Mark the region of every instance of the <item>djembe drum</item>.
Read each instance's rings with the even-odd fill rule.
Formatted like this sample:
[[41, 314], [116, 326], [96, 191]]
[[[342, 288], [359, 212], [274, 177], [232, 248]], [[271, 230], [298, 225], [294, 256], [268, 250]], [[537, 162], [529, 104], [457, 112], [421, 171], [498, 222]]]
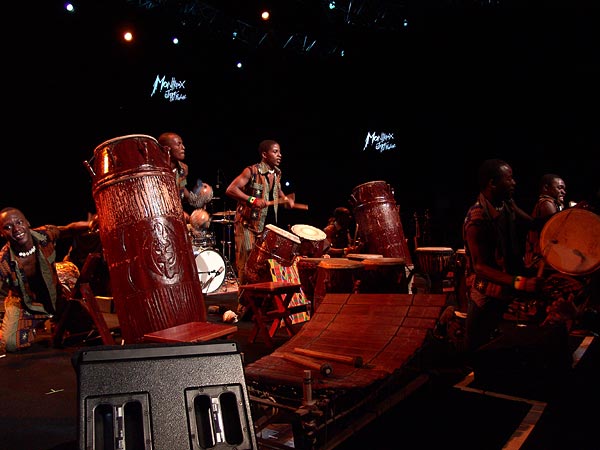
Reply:
[[369, 258], [362, 261], [364, 266], [363, 275], [358, 288], [360, 293], [408, 293], [408, 286], [406, 272], [406, 265], [403, 258], [389, 258], [383, 257], [381, 258]]
[[296, 261], [296, 266], [304, 294], [311, 302], [314, 298], [314, 292], [317, 280], [317, 271], [319, 263], [331, 258], [319, 257], [299, 257]]
[[345, 258], [327, 258], [320, 262], [317, 267], [317, 277], [314, 291], [313, 306], [313, 312], [316, 311], [326, 294], [331, 293], [357, 293], [364, 266], [363, 262], [350, 260]]
[[314, 258], [320, 258], [325, 252], [329, 245], [325, 232], [313, 226], [302, 224], [298, 224], [291, 227], [291, 231], [300, 238], [301, 243], [299, 250], [299, 255], [302, 256]]
[[443, 293], [443, 280], [446, 275], [454, 253], [453, 249], [448, 247], [417, 247], [415, 251], [417, 262], [417, 268], [418, 272], [428, 277], [431, 284], [431, 293]]

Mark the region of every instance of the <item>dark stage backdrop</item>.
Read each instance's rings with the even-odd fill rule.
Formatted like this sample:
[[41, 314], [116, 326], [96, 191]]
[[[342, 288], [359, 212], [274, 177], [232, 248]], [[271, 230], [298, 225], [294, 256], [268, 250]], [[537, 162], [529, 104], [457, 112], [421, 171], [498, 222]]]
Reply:
[[[11, 82], [4, 85], [4, 105], [8, 117], [0, 182], [1, 206], [14, 205], [25, 211], [33, 225], [81, 220], [93, 206], [90, 177], [83, 165], [103, 141], [128, 134], [158, 135], [167, 129], [180, 133], [184, 140], [192, 185], [198, 177], [213, 186], [217, 198], [209, 207], [212, 212], [235, 208], [223, 195], [224, 188], [245, 166], [258, 161], [257, 145], [263, 139], [276, 139], [281, 143], [286, 193], [296, 192], [296, 201], [309, 204], [309, 211], [284, 211], [282, 225], [302, 223], [322, 228], [334, 207], [347, 204], [354, 187], [367, 181], [384, 180], [393, 187], [407, 236], [412, 238], [412, 216], [430, 210], [436, 234], [434, 245], [460, 247], [460, 226], [466, 210], [476, 197], [475, 170], [483, 159], [500, 156], [513, 166], [518, 184], [517, 199], [526, 210], [533, 206], [537, 181], [544, 172], [559, 172], [567, 183], [569, 200], [581, 200], [598, 186], [599, 63], [594, 43], [600, 42], [598, 28], [592, 26], [598, 14], [575, 9], [541, 10], [506, 8], [414, 11], [407, 29], [391, 33], [358, 32], [351, 36], [345, 57], [317, 57], [283, 48], [253, 49], [212, 38], [191, 36], [177, 48], [162, 42], [171, 21], [116, 2], [91, 1], [81, 6], [80, 16], [63, 13], [62, 2], [44, 1], [29, 8], [18, 17], [26, 17], [30, 35], [24, 44], [11, 39], [7, 69]], [[139, 41], [128, 46], [117, 41], [124, 17], [147, 25], [139, 31]], [[240, 54], [246, 64], [242, 70], [233, 67]]]

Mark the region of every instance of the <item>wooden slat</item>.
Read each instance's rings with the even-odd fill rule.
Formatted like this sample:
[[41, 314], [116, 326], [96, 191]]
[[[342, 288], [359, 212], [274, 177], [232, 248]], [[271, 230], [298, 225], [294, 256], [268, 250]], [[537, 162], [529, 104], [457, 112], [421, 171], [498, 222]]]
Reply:
[[446, 294], [327, 294], [310, 321], [303, 325], [299, 332], [270, 355], [265, 356], [247, 366], [245, 370], [247, 379], [267, 385], [294, 384], [303, 385], [303, 370], [281, 357], [280, 352], [292, 352], [296, 348], [361, 357], [364, 363], [364, 367], [356, 368], [340, 362], [330, 361], [334, 373], [327, 377], [314, 372], [315, 388], [335, 389], [364, 388], [392, 374], [410, 361], [424, 344], [430, 330], [434, 328], [446, 302]]

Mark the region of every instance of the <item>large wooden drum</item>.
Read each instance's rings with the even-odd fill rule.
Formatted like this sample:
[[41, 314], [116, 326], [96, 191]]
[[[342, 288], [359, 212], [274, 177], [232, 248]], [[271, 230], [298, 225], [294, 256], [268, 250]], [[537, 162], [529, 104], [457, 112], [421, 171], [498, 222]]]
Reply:
[[296, 261], [296, 265], [303, 292], [308, 299], [312, 301], [314, 297], [314, 292], [317, 280], [317, 271], [319, 263], [331, 258], [319, 257], [299, 257]]
[[359, 293], [408, 293], [408, 285], [406, 273], [406, 265], [403, 258], [389, 258], [384, 257], [380, 258], [373, 258], [362, 260], [364, 267], [362, 278], [359, 285]]
[[366, 252], [381, 254], [385, 257], [403, 258], [407, 264], [412, 264], [411, 256], [404, 235], [398, 206], [395, 201], [391, 186], [384, 181], [373, 181], [356, 186], [353, 190], [349, 201], [353, 208], [353, 213], [361, 234], [365, 241]]
[[570, 208], [557, 213], [546, 222], [540, 234], [540, 248], [545, 262], [561, 273], [577, 276], [593, 273], [600, 268], [600, 216], [590, 211], [577, 208]]
[[363, 262], [350, 260], [345, 258], [328, 258], [318, 263], [316, 284], [314, 289], [313, 308], [313, 313], [317, 310], [326, 294], [331, 293], [357, 293], [364, 266]]
[[144, 135], [128, 135], [109, 140], [96, 147], [91, 164], [85, 163], [93, 179], [92, 192], [99, 218], [99, 230], [105, 258], [108, 265], [112, 295], [123, 338], [126, 343], [142, 342], [144, 334], [193, 321], [206, 321], [206, 313], [201, 285], [198, 277], [191, 244], [175, 179], [170, 167], [169, 156], [153, 137]]

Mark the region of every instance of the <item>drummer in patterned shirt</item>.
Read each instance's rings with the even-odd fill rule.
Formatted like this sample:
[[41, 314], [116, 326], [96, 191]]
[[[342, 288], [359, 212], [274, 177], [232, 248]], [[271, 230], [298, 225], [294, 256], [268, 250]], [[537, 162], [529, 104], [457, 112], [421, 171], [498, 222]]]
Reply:
[[516, 205], [512, 197], [516, 184], [511, 166], [501, 159], [489, 159], [482, 163], [478, 172], [479, 194], [474, 203], [467, 212], [463, 226], [463, 234], [466, 259], [465, 277], [467, 296], [469, 300], [466, 324], [466, 339], [467, 351], [473, 352], [499, 335], [501, 321], [510, 303], [524, 293], [539, 293], [543, 286], [543, 278], [523, 276], [525, 270], [517, 236], [517, 223], [521, 223], [529, 229], [542, 221], [536, 221]]

